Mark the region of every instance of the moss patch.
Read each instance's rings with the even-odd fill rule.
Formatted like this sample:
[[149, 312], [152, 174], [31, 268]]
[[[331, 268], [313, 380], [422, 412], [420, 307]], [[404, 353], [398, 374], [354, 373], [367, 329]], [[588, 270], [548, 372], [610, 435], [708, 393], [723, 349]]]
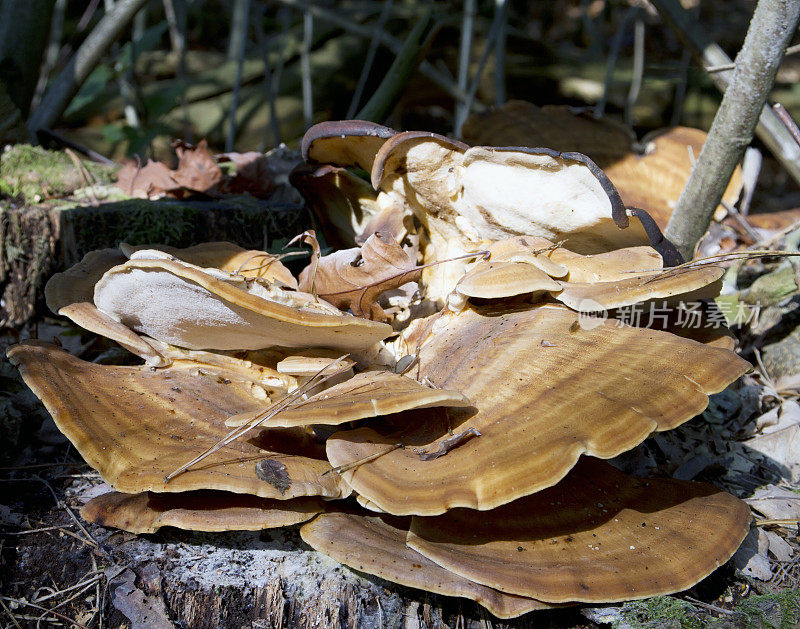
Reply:
[[621, 614], [626, 625], [638, 629], [700, 629], [705, 626], [700, 612], [688, 602], [669, 596], [663, 596], [626, 603], [621, 609]]
[[735, 610], [741, 617], [736, 619], [741, 621], [743, 626], [750, 628], [790, 629], [800, 626], [800, 590], [788, 590], [770, 594], [751, 596], [742, 600], [736, 605]]
[[[87, 185], [79, 169], [73, 161], [65, 152], [48, 150], [38, 147], [25, 144], [17, 144], [7, 148], [0, 157], [0, 196], [14, 197], [33, 203], [49, 198], [66, 196]], [[94, 180], [90, 183], [107, 184], [113, 182], [116, 168], [83, 160], [84, 165]]]
[[291, 204], [276, 204], [246, 196], [239, 196], [210, 201], [179, 201], [166, 199], [153, 201], [135, 199], [101, 204], [96, 207], [66, 207], [56, 210], [60, 237], [60, 267], [74, 263], [91, 250], [117, 246], [120, 241], [132, 244], [164, 244], [179, 247], [185, 247], [202, 242], [218, 240], [227, 240], [248, 248], [267, 248], [310, 227], [310, 216], [302, 206]]

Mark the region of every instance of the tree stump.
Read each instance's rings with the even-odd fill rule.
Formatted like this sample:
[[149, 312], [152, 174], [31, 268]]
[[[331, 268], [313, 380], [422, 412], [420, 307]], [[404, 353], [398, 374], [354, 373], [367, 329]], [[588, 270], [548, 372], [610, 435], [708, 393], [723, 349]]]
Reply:
[[266, 201], [245, 195], [215, 199], [185, 200], [162, 199], [155, 201], [126, 198], [119, 189], [109, 184], [112, 175], [108, 167], [91, 166], [90, 175], [101, 183], [84, 190], [77, 166], [65, 155], [32, 147], [17, 146], [3, 154], [4, 165], [0, 170], [0, 192], [7, 197], [0, 200], [0, 327], [18, 326], [27, 321], [41, 304], [43, 286], [49, 276], [74, 264], [91, 250], [117, 246], [121, 242], [132, 244], [162, 244], [183, 247], [214, 240], [228, 240], [246, 248], [265, 249], [283, 244], [293, 236], [312, 226], [310, 214], [300, 202], [300, 196], [286, 185]]

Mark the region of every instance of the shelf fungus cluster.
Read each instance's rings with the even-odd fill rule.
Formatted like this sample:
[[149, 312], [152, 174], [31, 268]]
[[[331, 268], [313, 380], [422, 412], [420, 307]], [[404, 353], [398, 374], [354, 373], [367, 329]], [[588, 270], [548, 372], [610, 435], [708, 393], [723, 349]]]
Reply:
[[[472, 147], [432, 133], [395, 131], [369, 122], [319, 123], [303, 139], [305, 163], [291, 175], [338, 250], [323, 257], [313, 231], [297, 237], [314, 250], [309, 265], [295, 278], [277, 256], [213, 242], [186, 249], [127, 245], [88, 254], [79, 264], [51, 279], [45, 292], [50, 308], [78, 325], [117, 342], [144, 361], [136, 367], [89, 363], [53, 345], [31, 340], [12, 347], [8, 354], [62, 431], [114, 490], [87, 503], [81, 515], [92, 522], [145, 534], [165, 526], [211, 531], [302, 525], [301, 536], [310, 546], [357, 570], [430, 592], [473, 599], [502, 619], [569, 603], [619, 601], [681, 591], [695, 584], [731, 557], [749, 529], [747, 505], [710, 485], [679, 480], [630, 478], [607, 462], [659, 431], [673, 429], [703, 411], [710, 395], [727, 387], [750, 367], [734, 353], [727, 331], [707, 325], [711, 313], [700, 308], [700, 325], [680, 326], [681, 302], [701, 301], [717, 293], [722, 269], [702, 262], [684, 264], [646, 212], [626, 207], [608, 177], [588, 156], [545, 149]], [[637, 324], [620, 320], [621, 309], [666, 303], [670, 314]]]

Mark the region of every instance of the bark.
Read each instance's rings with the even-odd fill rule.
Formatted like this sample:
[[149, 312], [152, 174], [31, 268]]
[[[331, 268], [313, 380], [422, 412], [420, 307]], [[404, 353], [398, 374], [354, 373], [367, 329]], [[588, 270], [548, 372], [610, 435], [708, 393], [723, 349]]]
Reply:
[[271, 241], [283, 239], [310, 227], [309, 215], [297, 205], [258, 200], [248, 196], [212, 201], [183, 201], [169, 200], [149, 201], [136, 199], [105, 203], [98, 206], [33, 204], [19, 206], [12, 202], [0, 202], [0, 327], [22, 325], [38, 311], [44, 313], [43, 290], [47, 279], [55, 272], [64, 270], [81, 259], [88, 251], [117, 246], [120, 241], [135, 244], [162, 243], [182, 247], [209, 241], [226, 240], [251, 248], [262, 249], [270, 245]]
[[[667, 227], [665, 234], [676, 246], [687, 260], [693, 257], [695, 247], [707, 229], [732, 174], [752, 138], [785, 50], [797, 27], [800, 16], [800, 2], [793, 0], [760, 0], [753, 15], [744, 44], [736, 60], [730, 83], [713, 123], [707, 140]], [[661, 5], [665, 0], [658, 0], [656, 4]]]

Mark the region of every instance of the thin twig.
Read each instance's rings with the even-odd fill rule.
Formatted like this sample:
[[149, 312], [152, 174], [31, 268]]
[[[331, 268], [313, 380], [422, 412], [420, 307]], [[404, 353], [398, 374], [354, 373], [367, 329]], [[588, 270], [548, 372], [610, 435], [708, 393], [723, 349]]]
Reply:
[[309, 10], [305, 10], [303, 16], [303, 45], [301, 51], [301, 63], [302, 97], [304, 123], [306, 128], [310, 127], [313, 122], [313, 93], [311, 73], [310, 51], [313, 34], [313, 13]]
[[773, 109], [790, 133], [795, 142], [800, 146], [800, 131], [788, 111], [783, 106], [781, 103], [774, 103]]
[[495, 87], [494, 92], [495, 106], [499, 107], [505, 103], [506, 97], [505, 70], [506, 70], [505, 55], [507, 20], [506, 0], [495, 0], [495, 16], [499, 13], [501, 22], [495, 44], [494, 61], [495, 59]]
[[637, 14], [634, 26], [634, 47], [632, 77], [624, 108], [623, 119], [626, 125], [633, 126], [633, 108], [638, 98], [642, 83], [644, 69], [645, 47], [645, 25], [641, 9]]
[[328, 375], [323, 375], [332, 365], [336, 365], [350, 354], [345, 354], [325, 366], [312, 376], [308, 381], [267, 408], [254, 416], [252, 420], [245, 426], [231, 431], [213, 446], [207, 449], [199, 455], [166, 476], [164, 480], [168, 482], [191, 467], [245, 434], [275, 415], [289, 407], [306, 393], [316, 386], [325, 382], [351, 368], [350, 364]]
[[63, 526], [74, 526], [72, 525], [57, 525], [53, 526], [42, 527], [33, 529], [26, 529], [21, 531], [17, 531], [7, 532], [3, 534], [10, 535], [25, 535], [57, 530], [63, 531]]
[[53, 615], [78, 627], [82, 629], [89, 629], [85, 626], [77, 621], [51, 609], [46, 608], [33, 603], [22, 600], [0, 595], [0, 599], [5, 601], [12, 602], [22, 605], [32, 607]]
[[99, 207], [99, 202], [92, 188], [92, 183], [90, 180], [91, 175], [90, 174], [76, 154], [70, 148], [63, 149], [67, 155], [74, 163], [83, 181], [84, 187], [90, 200], [91, 205], [94, 207]]
[[756, 526], [760, 526], [779, 525], [783, 526], [786, 525], [800, 525], [800, 519], [793, 519], [772, 519], [758, 520], [755, 522]]
[[726, 615], [736, 615], [740, 613], [722, 608], [711, 604], [705, 603], [685, 594], [684, 598], [691, 603], [712, 611]]
[[33, 477], [43, 483], [51, 493], [55, 501], [57, 506], [65, 511], [84, 535], [87, 537], [86, 542], [95, 548], [99, 548], [99, 544], [97, 542], [71, 510], [57, 495], [55, 491], [48, 481], [38, 476]]
[[78, 467], [88, 465], [84, 462], [78, 462], [66, 463], [50, 462], [52, 463], [35, 464], [19, 466], [0, 467], [0, 471], [16, 471], [30, 469], [57, 467]]
[[[458, 88], [462, 91], [467, 91], [467, 87], [469, 82], [469, 68], [472, 48], [473, 30], [476, 8], [476, 0], [464, 0], [462, 18], [461, 33], [459, 51], [459, 59], [457, 79]], [[466, 118], [468, 114], [468, 110], [464, 111], [468, 104], [463, 101], [457, 101], [454, 115], [456, 134], [460, 128], [460, 121]]]
[[[496, 13], [487, 36], [487, 41], [468, 92], [464, 107], [459, 110], [460, 115], [455, 122], [455, 135], [460, 137], [463, 124], [472, 108], [484, 69], [490, 55], [495, 47], [494, 44], [499, 36], [504, 27], [505, 19], [503, 13]], [[504, 10], [507, 5], [503, 5]]]
[[[703, 67], [730, 63], [730, 59], [719, 45], [713, 41], [693, 12], [683, 7], [679, 0], [652, 0], [652, 3], [687, 48], [691, 49]], [[756, 132], [760, 138], [796, 182], [800, 182], [800, 150], [775, 113], [768, 107], [764, 107], [760, 113]], [[728, 94], [734, 91], [742, 91], [741, 88], [728, 89], [736, 71], [710, 73], [710, 78], [721, 93]], [[774, 25], [785, 25], [790, 34], [796, 29], [776, 13], [771, 18]], [[774, 37], [768, 42], [763, 42], [762, 51], [783, 45], [780, 37]], [[756, 76], [765, 76], [764, 68], [750, 73]], [[744, 136], [740, 134], [735, 138], [743, 147], [748, 142], [741, 140]], [[796, 3], [785, 3], [785, 8], [796, 8]]]
[[66, 0], [56, 0], [53, 10], [52, 15], [49, 38], [44, 60], [41, 67], [40, 73], [33, 97], [30, 106], [32, 110], [38, 106], [44, 93], [48, 81], [51, 73], [58, 61], [61, 38], [62, 40], [64, 18], [66, 7]]
[[[309, 12], [316, 17], [323, 19], [347, 31], [362, 37], [371, 38], [374, 33], [369, 27], [358, 24], [336, 12], [304, 0], [277, 0], [283, 4]], [[454, 98], [462, 101], [466, 100], [467, 96], [464, 91], [459, 89], [452, 77], [446, 72], [437, 68], [429, 62], [423, 60], [419, 66], [420, 72], [442, 88], [446, 92]], [[380, 41], [397, 55], [403, 47], [403, 42], [384, 31], [380, 35]], [[485, 108], [477, 104], [473, 104], [473, 109], [484, 110]]]
[[176, 78], [180, 88], [179, 101], [183, 117], [183, 139], [188, 142], [192, 141], [191, 127], [192, 127], [188, 101], [186, 97], [187, 86], [186, 79], [186, 8], [183, 0], [163, 0], [170, 36], [171, 45], [174, 53], [177, 57]]
[[347, 464], [331, 468], [322, 474], [322, 476], [332, 473], [342, 474], [343, 473], [361, 465], [371, 462], [395, 450], [404, 448], [404, 443], [397, 443], [390, 446], [385, 450], [381, 452], [372, 454]]
[[[271, 130], [273, 138], [273, 146], [277, 147], [280, 143], [280, 133], [276, 102], [276, 77], [278, 70], [272, 68], [269, 51], [269, 40], [264, 31], [263, 21], [264, 15], [264, 5], [260, 3], [255, 5], [256, 17], [256, 26], [255, 30], [258, 45], [264, 65], [264, 88], [267, 98], [269, 113], [269, 124], [265, 129], [264, 135], [258, 150], [263, 152], [269, 144], [268, 135]], [[279, 46], [279, 57], [278, 66], [282, 67], [284, 62], [283, 47]]]
[[[736, 66], [735, 62], [731, 63], [714, 66], [706, 67], [705, 71], [712, 74], [718, 72], [734, 70]], [[800, 44], [788, 47], [785, 51], [784, 56], [793, 55], [800, 51]]]
[[90, 578], [68, 587], [57, 591], [40, 598], [35, 599], [35, 602], [41, 603], [61, 595], [62, 594], [73, 591], [84, 587], [87, 585], [94, 585], [94, 581], [101, 577], [101, 575], [95, 575]]
[[87, 37], [59, 75], [45, 92], [40, 105], [28, 119], [28, 131], [34, 136], [39, 129], [51, 127], [59, 118], [82, 84], [99, 63], [102, 57], [123, 30], [148, 0], [119, 0], [113, 11], [105, 15]]
[[0, 598], [0, 605], [10, 618], [14, 624], [18, 629], [22, 629], [21, 625], [18, 622], [15, 616], [11, 610], [7, 607], [4, 601]]
[[604, 114], [606, 105], [610, 94], [612, 80], [614, 71], [628, 26], [636, 16], [639, 10], [636, 6], [628, 8], [621, 19], [613, 38], [611, 44], [606, 65], [606, 70], [604, 78], [604, 88], [602, 96], [595, 106], [593, 114], [597, 117], [601, 117]]

